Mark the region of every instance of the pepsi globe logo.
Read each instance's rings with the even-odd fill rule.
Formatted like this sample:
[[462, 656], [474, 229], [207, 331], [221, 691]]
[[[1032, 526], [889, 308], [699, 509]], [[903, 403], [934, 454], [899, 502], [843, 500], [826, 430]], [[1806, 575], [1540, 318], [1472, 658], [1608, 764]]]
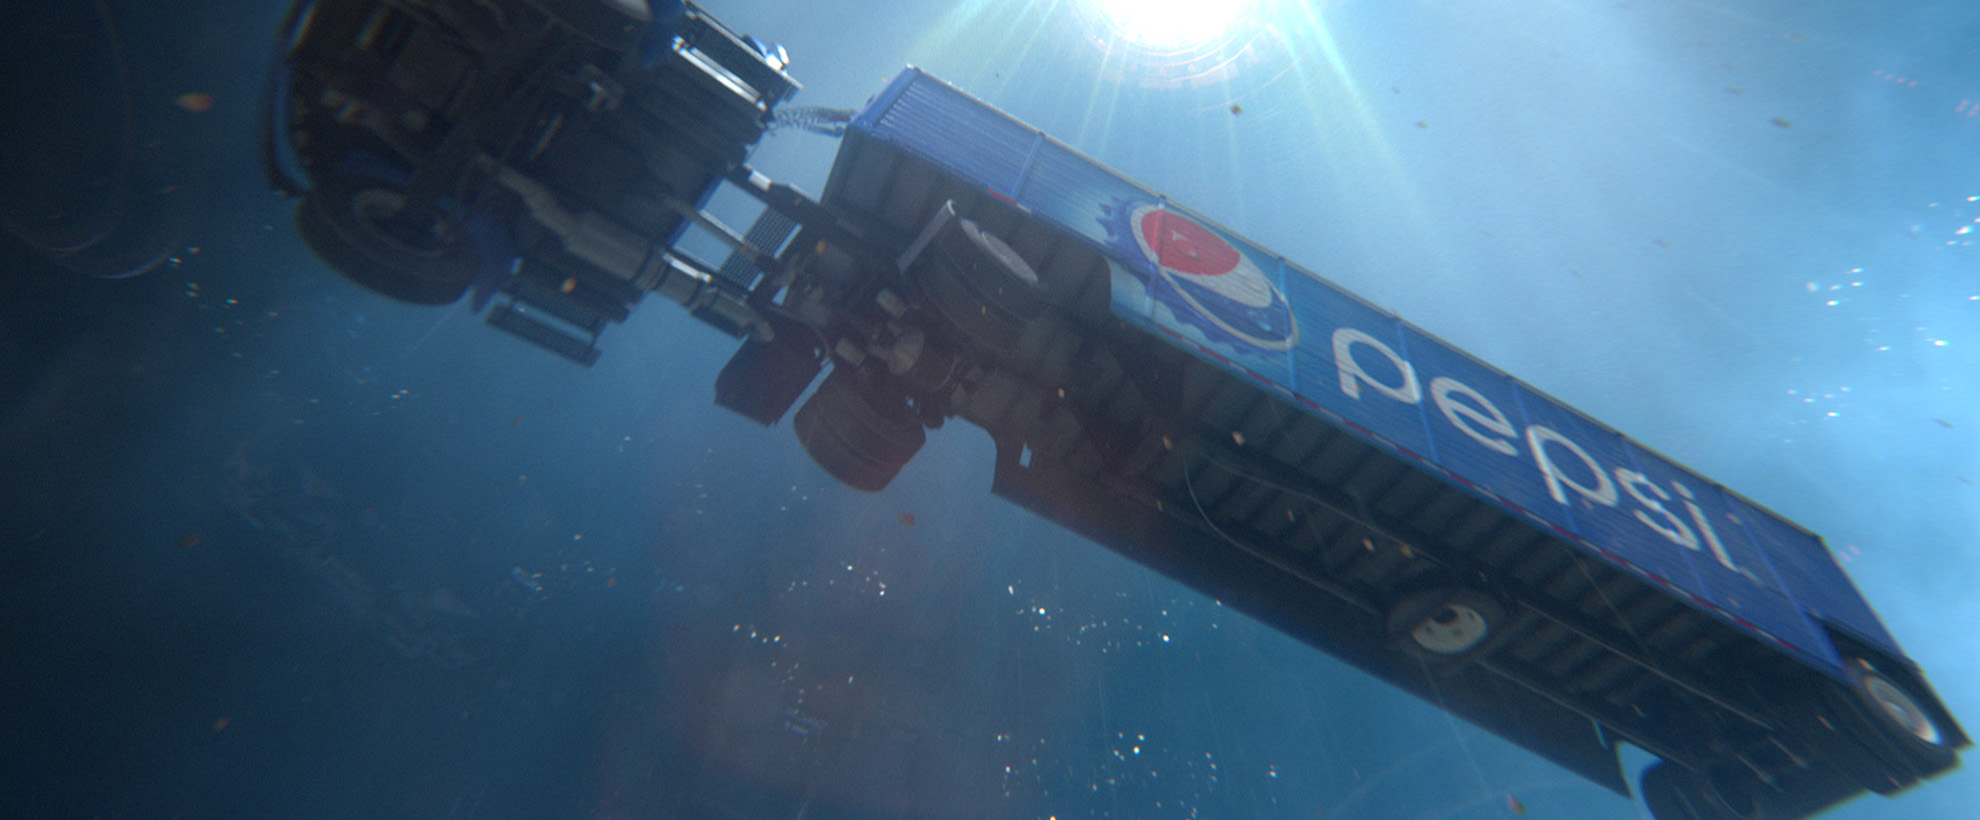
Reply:
[[1297, 342], [1297, 328], [1288, 302], [1263, 271], [1246, 254], [1215, 231], [1185, 215], [1148, 203], [1127, 210], [1127, 231], [1154, 274], [1148, 281], [1150, 294], [1168, 306], [1177, 319], [1201, 329], [1208, 338], [1260, 353], [1285, 352]]

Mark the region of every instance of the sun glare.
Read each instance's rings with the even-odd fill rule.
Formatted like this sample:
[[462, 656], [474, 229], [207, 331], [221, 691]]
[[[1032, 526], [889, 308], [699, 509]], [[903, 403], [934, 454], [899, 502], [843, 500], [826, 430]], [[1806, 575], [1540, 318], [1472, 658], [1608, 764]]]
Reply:
[[1140, 46], [1159, 48], [1188, 48], [1221, 38], [1250, 4], [1252, 0], [1092, 0], [1097, 11], [1121, 37]]

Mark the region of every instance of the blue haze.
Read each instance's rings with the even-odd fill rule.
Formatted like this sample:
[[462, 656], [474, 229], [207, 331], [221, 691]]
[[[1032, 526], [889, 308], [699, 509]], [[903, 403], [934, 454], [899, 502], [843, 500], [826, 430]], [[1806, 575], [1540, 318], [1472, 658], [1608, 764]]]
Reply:
[[[1478, 820], [1514, 816], [1600, 820], [1648, 817], [1630, 803], [989, 495], [990, 440], [965, 424], [941, 429], [888, 491], [869, 496], [834, 485], [782, 425], [767, 431], [714, 407], [712, 381], [734, 344], [655, 299], [609, 335], [600, 365], [582, 371], [485, 328], [465, 309], [397, 306], [341, 280], [306, 252], [254, 159], [261, 63], [280, 4], [201, 0], [170, 11], [118, 2], [140, 117], [198, 203], [171, 262], [135, 280], [85, 281], [14, 246], [5, 249], [0, 375], [0, 800], [32, 817], [522, 818], [707, 816]], [[1891, 630], [1967, 725], [1980, 718], [1980, 417], [1980, 255], [1966, 230], [1980, 222], [1980, 10], [1968, 3], [1422, 0], [1273, 3], [1235, 37], [1256, 39], [1234, 74], [1194, 85], [1151, 81], [1146, 66], [1095, 45], [1097, 19], [1074, 2], [710, 2], [715, 17], [790, 49], [804, 104], [856, 108], [904, 64], [915, 63], [1826, 537]], [[1964, 820], [1980, 802], [1980, 778], [1963, 769], [1892, 800], [1865, 797], [1824, 817]], [[836, 143], [795, 130], [766, 138], [752, 164], [818, 193]], [[102, 102], [54, 95], [26, 115], [60, 117]], [[205, 114], [171, 104], [189, 90], [214, 96]]]

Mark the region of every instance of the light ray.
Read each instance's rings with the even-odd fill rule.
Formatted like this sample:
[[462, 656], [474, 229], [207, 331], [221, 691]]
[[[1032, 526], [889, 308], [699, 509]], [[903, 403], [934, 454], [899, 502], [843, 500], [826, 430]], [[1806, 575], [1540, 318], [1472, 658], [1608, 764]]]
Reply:
[[1097, 11], [1113, 31], [1130, 43], [1155, 49], [1188, 49], [1221, 39], [1253, 4], [1246, 0], [1092, 0]]

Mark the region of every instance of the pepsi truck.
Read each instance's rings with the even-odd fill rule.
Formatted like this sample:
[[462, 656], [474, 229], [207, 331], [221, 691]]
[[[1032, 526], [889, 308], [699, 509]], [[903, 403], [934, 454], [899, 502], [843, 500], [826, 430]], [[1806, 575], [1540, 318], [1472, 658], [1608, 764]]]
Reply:
[[[796, 89], [781, 49], [731, 31], [690, 4], [619, 0], [302, 0], [285, 26], [271, 88], [268, 164], [278, 187], [302, 197], [296, 223], [313, 252], [342, 274], [389, 297], [434, 305], [472, 296], [491, 324], [581, 364], [596, 360], [599, 333], [654, 291], [742, 343], [716, 380], [716, 403], [767, 426], [788, 419], [803, 447], [826, 472], [853, 488], [880, 492], [948, 419], [984, 428], [996, 442], [992, 492], [1322, 649], [1618, 793], [1629, 794], [1617, 751], [1626, 742], [1656, 754], [1639, 791], [1658, 820], [1805, 818], [1868, 790], [1889, 795], [1954, 767], [1969, 739], [1815, 535], [926, 73], [909, 67], [848, 121], [824, 192], [816, 199], [748, 169], [746, 154]], [[740, 233], [704, 209], [722, 185], [759, 199], [762, 215]], [[732, 249], [718, 265], [678, 247], [690, 225]]]

